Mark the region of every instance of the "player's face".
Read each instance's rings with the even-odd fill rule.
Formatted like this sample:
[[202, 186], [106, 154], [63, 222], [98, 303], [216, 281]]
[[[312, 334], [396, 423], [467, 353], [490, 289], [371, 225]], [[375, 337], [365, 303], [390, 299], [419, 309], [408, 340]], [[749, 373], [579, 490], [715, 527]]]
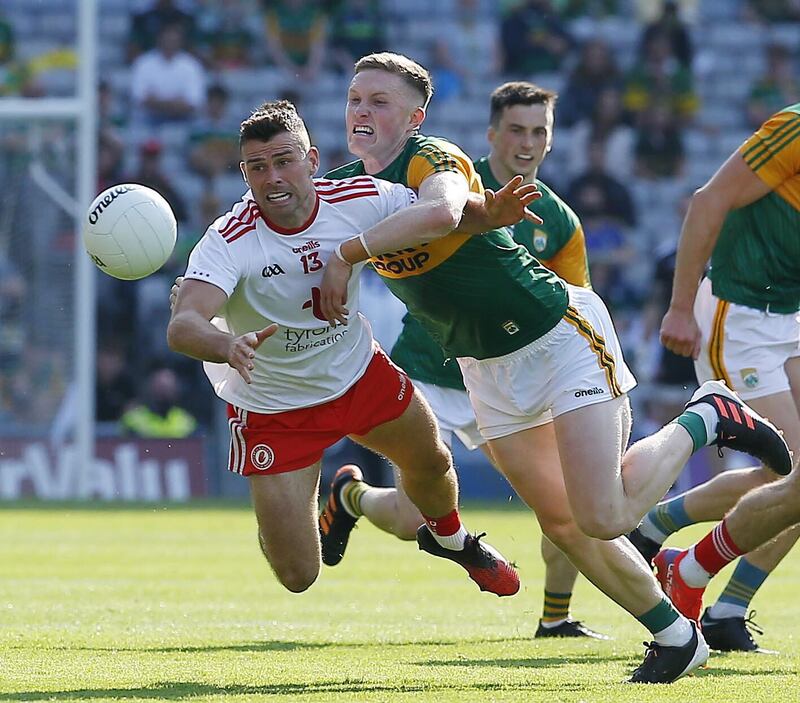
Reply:
[[268, 141], [249, 140], [242, 145], [240, 168], [263, 214], [270, 220], [287, 228], [299, 227], [305, 223], [311, 215], [316, 203], [314, 184], [312, 179], [319, 165], [319, 156], [316, 147], [307, 148], [298, 136], [287, 133], [280, 133]]
[[497, 126], [489, 126], [488, 138], [492, 148], [492, 153], [503, 169], [511, 176], [516, 175], [529, 176], [535, 172], [551, 147], [553, 131], [553, 109], [539, 103], [532, 105], [514, 105], [505, 109], [500, 116]]
[[349, 152], [372, 164], [376, 162], [383, 168], [400, 152], [408, 137], [420, 126], [425, 116], [424, 109], [420, 107], [421, 98], [397, 75], [379, 70], [366, 70], [356, 74], [350, 84], [346, 109], [346, 127]]

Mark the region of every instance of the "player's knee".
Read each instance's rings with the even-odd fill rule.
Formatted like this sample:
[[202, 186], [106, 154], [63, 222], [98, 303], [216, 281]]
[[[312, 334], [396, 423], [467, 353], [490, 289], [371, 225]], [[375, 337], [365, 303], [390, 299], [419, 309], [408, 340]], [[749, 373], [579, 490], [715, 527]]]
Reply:
[[295, 593], [300, 593], [306, 591], [316, 580], [319, 574], [319, 565], [307, 564], [295, 564], [280, 568], [275, 568], [276, 575], [281, 584], [289, 591]]
[[592, 513], [585, 513], [581, 515], [576, 515], [576, 522], [583, 534], [589, 537], [602, 540], [611, 540], [626, 534], [638, 526], [638, 521], [623, 514], [621, 515], [611, 511], [600, 511]]
[[568, 555], [578, 549], [585, 539], [584, 535], [575, 523], [571, 521], [554, 521], [546, 522], [542, 521], [541, 527], [545, 535], [552, 544], [552, 548], [547, 548], [543, 543], [542, 552], [542, 556], [547, 564], [559, 557], [563, 553]]

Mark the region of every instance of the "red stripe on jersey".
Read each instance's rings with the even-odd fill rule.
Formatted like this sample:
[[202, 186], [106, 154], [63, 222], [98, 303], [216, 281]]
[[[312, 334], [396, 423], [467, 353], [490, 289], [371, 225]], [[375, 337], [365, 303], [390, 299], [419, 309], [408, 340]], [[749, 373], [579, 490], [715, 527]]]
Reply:
[[224, 235], [223, 236], [224, 241], [229, 241], [233, 238], [237, 238], [242, 230], [245, 229], [249, 230], [256, 227], [255, 223], [253, 220], [257, 218], [258, 214], [256, 217], [239, 223], [233, 228]]
[[328, 198], [321, 195], [320, 198], [325, 202], [331, 204], [345, 201], [357, 198], [371, 196], [378, 196], [379, 194], [377, 190], [371, 190], [373, 191], [357, 192], [330, 198]]
[[235, 234], [226, 238], [224, 241], [229, 244], [235, 241], [241, 237], [248, 233], [256, 230], [256, 225], [251, 225], [246, 227]]
[[374, 184], [374, 180], [373, 177], [367, 176], [361, 176], [334, 180], [321, 178], [317, 179], [314, 179], [315, 185], [323, 187], [337, 187], [341, 185], [356, 184]]
[[342, 192], [362, 190], [375, 190], [375, 186], [374, 183], [365, 183], [363, 184], [350, 184], [337, 187], [323, 189], [317, 188], [317, 192], [322, 196], [333, 195]]
[[250, 203], [247, 209], [238, 214], [233, 216], [226, 224], [218, 229], [220, 235], [224, 237], [243, 224], [248, 225], [252, 223], [255, 220], [259, 213], [258, 206], [254, 203]]

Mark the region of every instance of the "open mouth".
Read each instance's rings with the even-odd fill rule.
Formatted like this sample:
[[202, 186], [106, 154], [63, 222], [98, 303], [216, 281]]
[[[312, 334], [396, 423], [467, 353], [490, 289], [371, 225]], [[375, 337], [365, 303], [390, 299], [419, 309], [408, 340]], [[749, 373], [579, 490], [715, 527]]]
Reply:
[[529, 161], [527, 162], [533, 161], [534, 157], [532, 155], [528, 154], [516, 154], [515, 157], [516, 158], [523, 161]]
[[374, 130], [370, 126], [364, 125], [356, 125], [353, 129], [353, 134], [366, 135], [374, 135]]
[[291, 197], [290, 193], [282, 192], [278, 192], [276, 193], [271, 193], [266, 195], [266, 199], [268, 202], [275, 203], [285, 202], [287, 200]]

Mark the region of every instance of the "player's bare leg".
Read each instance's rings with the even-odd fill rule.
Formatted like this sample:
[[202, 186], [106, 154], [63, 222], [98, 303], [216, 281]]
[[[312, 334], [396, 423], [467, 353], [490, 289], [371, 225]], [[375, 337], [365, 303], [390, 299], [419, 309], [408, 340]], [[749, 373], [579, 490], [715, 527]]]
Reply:
[[321, 464], [317, 462], [311, 466], [295, 471], [270, 475], [252, 475], [248, 477], [251, 496], [257, 520], [259, 541], [262, 551], [279, 581], [290, 591], [299, 593], [309, 588], [315, 582], [320, 570], [320, 546], [317, 522], [317, 499]]
[[[685, 655], [693, 668], [705, 661], [707, 654], [704, 643], [687, 619], [681, 616], [664, 596], [653, 575], [641, 556], [624, 537], [606, 541], [587, 536], [575, 521], [561, 469], [559, 448], [552, 425], [543, 425], [491, 441], [492, 452], [502, 471], [521, 498], [534, 510], [544, 533], [592, 583], [642, 623], [653, 635], [663, 654], [668, 652], [671, 658], [678, 649], [686, 649]], [[673, 680], [685, 672], [682, 665], [675, 668], [674, 676], [662, 680]], [[627, 431], [620, 429], [620, 445], [624, 434], [627, 439]]]
[[519, 578], [513, 566], [495, 550], [467, 532], [460, 520], [457, 507], [458, 485], [451, 454], [441, 439], [435, 418], [427, 402], [420, 393], [414, 392], [408, 407], [399, 418], [374, 428], [364, 436], [351, 435], [351, 439], [387, 457], [400, 471], [402, 484], [408, 496], [421, 512], [425, 522], [417, 531], [417, 541], [421, 549], [435, 555], [455, 561], [461, 565], [482, 590], [487, 590], [498, 595], [512, 595], [519, 590]]

